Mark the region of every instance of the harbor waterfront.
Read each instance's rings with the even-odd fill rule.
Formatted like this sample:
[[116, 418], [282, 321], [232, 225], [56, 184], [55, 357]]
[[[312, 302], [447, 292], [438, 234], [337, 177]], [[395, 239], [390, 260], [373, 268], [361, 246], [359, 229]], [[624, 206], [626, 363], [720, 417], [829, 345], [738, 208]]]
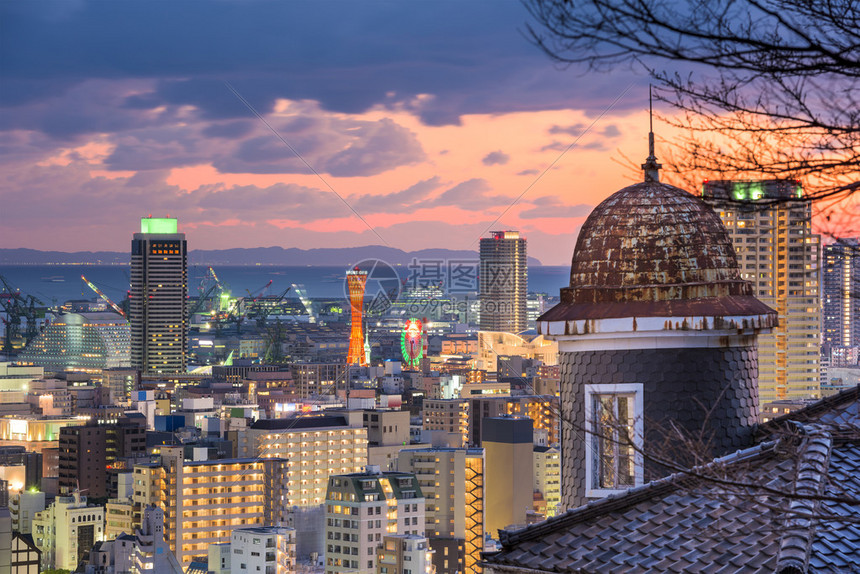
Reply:
[[[129, 285], [129, 267], [120, 265], [2, 265], [0, 273], [13, 288], [35, 295], [46, 305], [60, 304], [69, 299], [92, 299], [97, 295], [86, 286], [80, 278], [82, 274], [115, 302], [124, 298]], [[344, 296], [343, 283], [344, 272], [347, 266], [218, 266], [214, 268], [222, 282], [238, 295], [259, 291], [272, 279], [269, 293], [281, 293], [292, 284], [303, 284], [311, 298], [338, 298]], [[557, 285], [566, 281], [569, 274], [569, 268], [565, 266], [530, 266], [529, 271], [529, 291], [555, 294]], [[208, 271], [208, 265], [189, 266], [188, 280], [189, 296], [198, 296], [198, 287]], [[409, 275], [408, 266], [394, 266], [401, 280], [405, 281]]]

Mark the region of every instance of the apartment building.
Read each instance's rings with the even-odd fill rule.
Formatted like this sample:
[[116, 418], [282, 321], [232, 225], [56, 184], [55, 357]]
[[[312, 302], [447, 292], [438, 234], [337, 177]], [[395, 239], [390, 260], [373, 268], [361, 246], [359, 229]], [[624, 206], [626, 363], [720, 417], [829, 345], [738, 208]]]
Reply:
[[264, 527], [240, 528], [232, 532], [230, 544], [230, 574], [291, 574], [295, 572], [296, 548], [295, 529], [286, 527], [266, 526]]
[[534, 490], [541, 494], [546, 504], [545, 517], [549, 518], [557, 514], [561, 500], [560, 483], [560, 452], [557, 447], [543, 446], [533, 446], [534, 480]]
[[433, 550], [433, 566], [438, 574], [450, 574], [459, 573], [476, 574], [482, 571], [478, 563], [484, 547], [484, 450], [479, 448], [422, 448], [402, 450], [398, 458], [398, 471], [414, 474], [425, 497], [426, 535]]
[[275, 458], [255, 459], [223, 459], [208, 461], [183, 461], [181, 448], [167, 447], [162, 450], [161, 464], [135, 465], [134, 500], [136, 510], [154, 505], [162, 509], [165, 515], [165, 539], [184, 569], [193, 560], [207, 556], [209, 544], [229, 542], [233, 530], [244, 527], [279, 524], [285, 520], [287, 489], [287, 460]]
[[454, 442], [456, 446], [463, 447], [468, 444], [469, 434], [469, 399], [425, 399], [423, 405], [423, 431], [440, 431], [448, 434], [455, 438]]
[[364, 472], [329, 477], [326, 498], [326, 537], [325, 570], [326, 574], [354, 573], [359, 574], [377, 574], [378, 550], [383, 543], [383, 536], [392, 534], [425, 536], [425, 500], [421, 489], [414, 475], [400, 472], [381, 472], [378, 467], [370, 467]]
[[778, 325], [768, 334], [760, 334], [758, 338], [759, 392], [760, 403], [786, 399], [817, 398], [820, 394], [819, 365], [821, 325], [820, 290], [820, 237], [811, 231], [811, 204], [804, 200], [801, 184], [793, 180], [767, 180], [763, 181], [708, 181], [703, 188], [703, 199], [720, 217], [728, 232], [736, 251], [742, 278], [753, 283], [753, 295], [778, 312]]
[[432, 561], [433, 551], [429, 547], [426, 537], [410, 534], [408, 535], [385, 535], [377, 554], [377, 574], [434, 574]]
[[271, 419], [255, 421], [248, 430], [240, 432], [239, 456], [285, 459], [288, 463], [286, 478], [287, 506], [309, 507], [323, 504], [329, 477], [336, 474], [347, 474], [361, 471], [367, 464], [368, 449], [367, 430], [361, 424], [361, 412], [352, 415], [348, 413], [333, 415], [328, 414], [303, 416], [285, 419]]

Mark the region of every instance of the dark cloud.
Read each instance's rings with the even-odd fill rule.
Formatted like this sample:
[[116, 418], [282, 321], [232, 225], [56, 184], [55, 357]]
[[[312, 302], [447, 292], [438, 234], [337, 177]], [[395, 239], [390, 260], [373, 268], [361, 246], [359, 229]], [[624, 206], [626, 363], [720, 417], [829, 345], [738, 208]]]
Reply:
[[[605, 151], [609, 149], [604, 138], [595, 139], [589, 136], [583, 143], [583, 140], [567, 142], [554, 141], [541, 147], [539, 151], [553, 151], [564, 152], [570, 149], [580, 149], [598, 151]], [[604, 136], [608, 138], [612, 136]]]
[[553, 125], [547, 132], [554, 135], [561, 134], [565, 134], [577, 137], [583, 134], [586, 128], [586, 124], [578, 123], [577, 124], [566, 126]]
[[325, 162], [325, 170], [335, 176], [346, 177], [374, 175], [401, 166], [417, 163], [425, 159], [425, 154], [414, 133], [385, 118], [377, 122], [356, 122], [350, 133], [355, 138], [346, 149], [337, 153]]
[[165, 182], [170, 170], [155, 170], [141, 171], [130, 177], [91, 177], [87, 162], [74, 162], [66, 166], [40, 166], [28, 164], [5, 170], [0, 178], [0, 194], [4, 199], [4, 223], [34, 227], [50, 222], [67, 221], [70, 214], [97, 213], [99, 219], [117, 221], [131, 214], [168, 213], [175, 214], [188, 223], [237, 219], [245, 221], [288, 220], [306, 223], [322, 219], [354, 217], [353, 209], [361, 215], [408, 213], [437, 204], [447, 205], [462, 193], [475, 193], [488, 187], [472, 180], [453, 187], [446, 199], [428, 205], [427, 198], [440, 187], [440, 180], [436, 176], [419, 181], [401, 190], [375, 195], [364, 193], [347, 194], [345, 189], [335, 189], [346, 201], [347, 206], [335, 193], [326, 188], [281, 183], [263, 187], [254, 185], [228, 186], [222, 184], [206, 185], [187, 191]]
[[433, 199], [427, 202], [426, 207], [453, 206], [468, 210], [481, 210], [508, 203], [509, 199], [505, 196], [489, 194], [492, 189], [486, 180], [479, 178], [474, 178], [455, 185]]
[[350, 212], [332, 192], [294, 184], [276, 184], [268, 187], [248, 186], [222, 187], [211, 192], [197, 191], [191, 194], [199, 197], [194, 202], [210, 216], [225, 217], [234, 216], [246, 219], [252, 217], [256, 220], [271, 218], [281, 218], [307, 222], [322, 218], [349, 216]]
[[[567, 126], [553, 125], [547, 132], [554, 135], [562, 134], [571, 136], [573, 139], [566, 143], [558, 141], [553, 141], [539, 149], [542, 151], [565, 151], [572, 143], [576, 142], [575, 147], [582, 149], [601, 151], [605, 151], [609, 149], [604, 140], [620, 137], [621, 133], [618, 127], [614, 124], [610, 124], [595, 134], [594, 127], [589, 131], [587, 125], [580, 123], [571, 125]], [[588, 140], [583, 143], [580, 138]]]
[[577, 145], [582, 149], [592, 150], [599, 151], [605, 151], [609, 149], [605, 144], [605, 142], [601, 140], [593, 140], [595, 141], [588, 142], [582, 145]]
[[607, 138], [615, 138], [621, 136], [621, 131], [615, 124], [611, 124], [602, 130], [601, 135]]
[[52, 139], [41, 132], [16, 130], [14, 131], [0, 131], [0, 164], [13, 164], [21, 162], [35, 163], [43, 160], [53, 152], [57, 152], [57, 143]]
[[[257, 174], [294, 173], [307, 174], [312, 172], [307, 166], [292, 150], [271, 134], [265, 134], [248, 139], [239, 143], [232, 153], [210, 159], [212, 164], [220, 173], [253, 173]], [[326, 144], [320, 136], [294, 137], [286, 136], [286, 140], [302, 157], [309, 158], [313, 163], [317, 152]]]
[[[39, 131], [65, 143], [83, 134], [114, 133], [141, 127], [152, 126], [174, 120], [166, 114], [143, 114], [136, 110], [123, 109], [122, 104], [127, 92], [147, 82], [133, 81], [122, 83], [100, 80], [88, 80], [71, 85], [62, 93], [55, 93], [0, 110], [0, 130], [21, 129]], [[0, 93], [7, 91], [4, 77], [4, 86]]]
[[139, 171], [125, 181], [124, 187], [147, 187], [164, 183], [169, 174], [169, 170], [148, 170], [144, 171]]
[[524, 219], [545, 218], [578, 218], [588, 215], [594, 207], [586, 204], [570, 205], [566, 205], [560, 202], [557, 198], [549, 196], [545, 196], [528, 200], [533, 206], [520, 212], [519, 216]]
[[[256, 247], [266, 245], [294, 246], [303, 248], [366, 245], [380, 241], [371, 231], [315, 231], [290, 226], [291, 221], [306, 223], [322, 218], [355, 217], [331, 191], [296, 185], [279, 184], [267, 187], [208, 185], [187, 191], [166, 183], [167, 170], [143, 171], [129, 178], [91, 177], [91, 166], [84, 162], [74, 162], [66, 166], [40, 166], [30, 163], [3, 170], [0, 174], [0, 195], [4, 200], [3, 224], [0, 228], [0, 242], [5, 246], [24, 246], [42, 248], [125, 250], [139, 217], [152, 213], [166, 213], [179, 218], [181, 229], [187, 233], [192, 248]], [[471, 209], [507, 205], [509, 198], [490, 196], [490, 186], [482, 180], [469, 180], [450, 187], [434, 199], [427, 199], [440, 185], [438, 178], [429, 178], [404, 189], [376, 197], [363, 194], [350, 195], [345, 198], [362, 214], [405, 212], [436, 205], [469, 204]], [[458, 249], [469, 248], [490, 224], [488, 220], [479, 223], [449, 222], [421, 218], [391, 225], [376, 224], [383, 237], [394, 246], [410, 250], [425, 248], [429, 245]], [[568, 262], [576, 235], [575, 228], [563, 236], [552, 236], [526, 226], [530, 252], [539, 255], [547, 265]], [[82, 212], [99, 214], [96, 218], [73, 216]], [[539, 198], [536, 204], [544, 204], [544, 198]]]
[[317, 109], [312, 111], [317, 116], [292, 119], [276, 124], [277, 137], [261, 125], [257, 129], [261, 135], [243, 141], [234, 149], [211, 157], [212, 163], [221, 173], [253, 173], [262, 174], [285, 173], [312, 173], [310, 168], [319, 173], [327, 173], [337, 177], [371, 176], [402, 166], [417, 163], [425, 159], [425, 154], [415, 134], [386, 117], [376, 121], [361, 121], [324, 118]]
[[139, 129], [117, 136], [113, 141], [117, 144], [104, 163], [109, 169], [126, 171], [160, 169], [166, 169], [206, 163], [211, 159], [212, 150], [207, 149], [207, 140], [199, 138], [195, 129], [184, 126], [177, 126], [152, 129]]
[[234, 139], [243, 137], [251, 133], [255, 126], [253, 120], [240, 120], [234, 121], [212, 123], [201, 131], [202, 135], [208, 137], [214, 137], [230, 139]]
[[[239, 119], [251, 114], [225, 85], [227, 80], [262, 114], [272, 111], [276, 98], [319, 101], [326, 110], [357, 114], [375, 106], [399, 106], [412, 110], [430, 125], [457, 124], [463, 114], [570, 108], [571, 102], [591, 113], [603, 112], [607, 101], [630, 83], [621, 74], [592, 74], [585, 83], [576, 70], [559, 71], [539, 49], [529, 43], [520, 32], [530, 17], [520, 3], [469, 2], [444, 4], [348, 3], [299, 3], [262, 0], [252, 3], [235, 0], [208, 3], [205, 10], [191, 0], [157, 4], [141, 0], [107, 3], [94, 0], [79, 0], [71, 10], [68, 2], [0, 2], [0, 20], [4, 20], [4, 45], [13, 46], [4, 59], [4, 88], [0, 93], [1, 105], [26, 108], [53, 102], [40, 110], [46, 121], [27, 113], [20, 121], [29, 129], [43, 129], [60, 137], [115, 131], [138, 117], [134, 112], [193, 105], [202, 119]], [[131, 80], [153, 80], [148, 90], [131, 92], [107, 106], [83, 106], [71, 96], [77, 86], [94, 79], [123, 84]], [[619, 102], [615, 111], [640, 107], [632, 96]], [[103, 118], [87, 113], [99, 109]]]
[[557, 141], [554, 141], [549, 144], [542, 146], [539, 151], [543, 152], [546, 151], [565, 151], [570, 145], [569, 143], [567, 144]]
[[[194, 209], [194, 198], [177, 187], [165, 184], [163, 177], [152, 177], [148, 182], [142, 178], [118, 178], [90, 177], [91, 166], [83, 162], [77, 162], [66, 166], [49, 166], [23, 165], [13, 169], [6, 169], [0, 179], [0, 193], [4, 198], [4, 222], [12, 222], [25, 228], [29, 226], [34, 229], [43, 226], [48, 222], [52, 225], [74, 219], [83, 214], [80, 218], [95, 224], [99, 220], [115, 221], [139, 214], [189, 212]], [[64, 232], [60, 225], [55, 232], [60, 235]], [[57, 245], [65, 245], [59, 236], [56, 241]], [[86, 216], [98, 213], [98, 217]]]
[[403, 190], [386, 194], [351, 196], [347, 198], [347, 202], [359, 213], [399, 213], [411, 211], [425, 206], [423, 201], [440, 186], [440, 178], [435, 176], [419, 182]]
[[344, 119], [326, 115], [316, 104], [297, 105], [291, 117], [270, 116], [267, 121], [278, 135], [257, 119], [209, 122], [196, 116], [192, 110], [176, 110], [169, 122], [161, 123], [157, 114], [151, 119], [152, 127], [135, 127], [105, 137], [114, 147], [104, 163], [109, 170], [146, 170], [210, 164], [223, 173], [286, 174], [326, 173], [339, 177], [372, 176], [398, 167], [422, 162], [426, 157], [416, 134], [388, 118], [371, 121]]
[[498, 165], [503, 165], [507, 164], [510, 158], [508, 155], [501, 151], [495, 151], [490, 153], [482, 159], [482, 163], [487, 166]]

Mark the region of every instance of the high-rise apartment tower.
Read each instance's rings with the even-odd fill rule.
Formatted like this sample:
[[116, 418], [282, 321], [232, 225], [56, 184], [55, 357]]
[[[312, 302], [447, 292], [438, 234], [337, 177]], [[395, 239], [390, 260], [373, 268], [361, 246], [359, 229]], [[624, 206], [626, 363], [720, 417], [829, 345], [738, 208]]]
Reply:
[[832, 359], [835, 365], [846, 366], [857, 362], [848, 358], [857, 356], [855, 350], [852, 354], [851, 349], [860, 346], [860, 238], [842, 240], [824, 248], [822, 277], [823, 275], [823, 342], [827, 350], [832, 353]]
[[735, 249], [742, 278], [753, 283], [753, 295], [778, 312], [778, 325], [770, 334], [762, 334], [758, 341], [759, 369], [759, 396], [762, 404], [772, 400], [817, 397], [820, 391], [819, 369], [820, 305], [819, 277], [820, 237], [811, 233], [811, 204], [803, 199], [802, 186], [794, 180], [767, 180], [763, 181], [708, 181], [703, 188], [703, 199], [714, 209], [726, 227]]
[[480, 269], [479, 273], [480, 305], [480, 330], [485, 331], [499, 331], [518, 333], [527, 329], [527, 241], [516, 231], [492, 231], [490, 237], [480, 239]]
[[131, 362], [133, 367], [147, 374], [184, 373], [186, 368], [187, 331], [187, 245], [184, 233], [178, 233], [178, 224], [175, 218], [147, 218], [141, 219], [141, 232], [134, 234], [131, 247], [131, 284], [129, 318], [131, 325]]

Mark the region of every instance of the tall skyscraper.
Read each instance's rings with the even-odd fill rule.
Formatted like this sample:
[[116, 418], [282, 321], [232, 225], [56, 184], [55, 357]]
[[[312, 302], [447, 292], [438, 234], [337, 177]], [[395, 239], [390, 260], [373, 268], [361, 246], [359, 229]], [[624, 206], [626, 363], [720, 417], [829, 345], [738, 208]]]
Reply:
[[149, 374], [183, 373], [186, 369], [187, 329], [187, 247], [185, 235], [179, 232], [176, 218], [156, 218], [148, 217], [141, 219], [141, 232], [134, 234], [131, 247], [131, 284], [129, 318], [131, 325], [131, 362], [133, 367]]
[[707, 181], [703, 188], [703, 198], [717, 213], [726, 227], [736, 251], [742, 278], [753, 283], [753, 295], [778, 312], [778, 326], [769, 334], [759, 336], [759, 395], [761, 404], [775, 400], [817, 397], [820, 391], [819, 359], [820, 355], [820, 300], [819, 279], [820, 237], [811, 233], [811, 203], [799, 200], [804, 195], [800, 184], [793, 180], [767, 180], [763, 181]]
[[856, 352], [851, 352], [852, 348], [860, 346], [860, 238], [841, 239], [838, 243], [824, 247], [822, 277], [823, 275], [823, 342], [832, 359], [834, 366], [845, 366], [856, 362]]
[[480, 266], [479, 277], [480, 311], [480, 330], [485, 331], [500, 331], [514, 333], [520, 333], [528, 328], [527, 317], [527, 241], [516, 231], [492, 231], [490, 237], [480, 239]]

